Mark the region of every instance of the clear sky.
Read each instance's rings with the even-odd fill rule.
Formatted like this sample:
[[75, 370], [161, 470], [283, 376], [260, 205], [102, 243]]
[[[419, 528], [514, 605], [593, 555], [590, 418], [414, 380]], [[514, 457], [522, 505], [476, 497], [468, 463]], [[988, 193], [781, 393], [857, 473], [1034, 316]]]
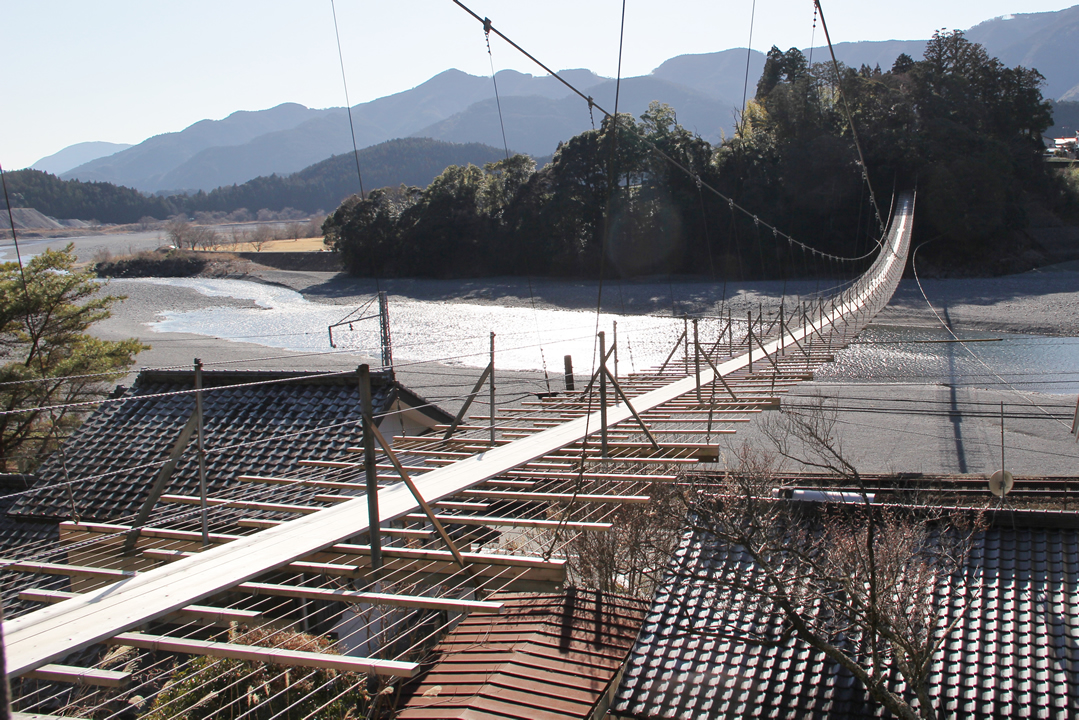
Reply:
[[[22, 168], [73, 143], [95, 140], [136, 143], [158, 133], [180, 130], [202, 118], [219, 119], [234, 111], [264, 109], [289, 100], [315, 108], [345, 105], [329, 0], [0, 0], [0, 162], [5, 170]], [[353, 104], [407, 89], [450, 67], [483, 76], [490, 72], [481, 25], [449, 0], [336, 0], [350, 99]], [[584, 67], [611, 78], [616, 74], [620, 0], [469, 0], [466, 4], [555, 70]], [[753, 1], [705, 2], [698, 0], [627, 0], [623, 76], [646, 74], [669, 57], [747, 46]], [[822, 0], [833, 42], [927, 38], [938, 28], [967, 28], [984, 20], [1014, 12], [1058, 11], [1076, 0], [912, 0], [890, 3], [868, 0]], [[758, 50], [823, 43], [819, 24], [814, 36], [812, 0], [757, 0], [751, 45]], [[495, 67], [542, 73], [504, 42], [492, 38]]]

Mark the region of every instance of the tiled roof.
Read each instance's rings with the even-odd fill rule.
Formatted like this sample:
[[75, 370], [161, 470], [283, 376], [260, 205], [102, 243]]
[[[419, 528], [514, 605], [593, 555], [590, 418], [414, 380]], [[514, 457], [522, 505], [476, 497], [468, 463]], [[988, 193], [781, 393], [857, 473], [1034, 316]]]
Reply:
[[438, 718], [557, 720], [587, 718], [618, 672], [639, 630], [646, 605], [633, 599], [590, 591], [571, 589], [559, 594], [493, 597], [507, 603], [501, 615], [469, 615], [435, 648], [440, 657], [397, 717], [403, 720]]
[[35, 519], [8, 515], [8, 510], [23, 497], [20, 493], [29, 489], [36, 479], [30, 475], [6, 474], [0, 476], [0, 550], [12, 550], [22, 548], [43, 541], [54, 541], [59, 539], [58, 525], [55, 521]]
[[[850, 674], [799, 639], [781, 636], [779, 621], [768, 623], [738, 603], [715, 602], [730, 575], [746, 572], [753, 564], [740, 551], [722, 547], [694, 533], [688, 533], [673, 561], [671, 571], [696, 573], [710, 570], [715, 581], [708, 589], [675, 580], [673, 573], [657, 592], [611, 709], [617, 717], [650, 718], [872, 718], [889, 716]], [[940, 717], [984, 718], [1019, 717], [1060, 718], [1079, 717], [1079, 529], [1019, 527], [1006, 522], [979, 534], [963, 581], [943, 580], [936, 593], [941, 622], [951, 622], [960, 614], [959, 605], [973, 597], [964, 619], [938, 652], [930, 672], [933, 698]], [[700, 633], [701, 628], [718, 627], [754, 632], [765, 641], [750, 644], [737, 637]], [[899, 680], [892, 685], [903, 693], [905, 685]]]
[[[361, 441], [358, 383], [355, 373], [327, 377], [309, 373], [252, 371], [205, 371], [203, 400], [208, 486], [211, 495], [235, 485], [239, 474], [271, 475], [295, 472], [301, 459], [338, 459], [348, 445]], [[61, 461], [66, 462], [67, 476], [74, 480], [165, 460], [196, 406], [193, 393], [102, 405], [64, 444], [63, 455], [55, 452], [38, 471], [39, 486], [64, 482], [65, 474]], [[83, 520], [107, 521], [137, 512], [160, 468], [153, 466], [73, 485], [76, 505]], [[141, 373], [132, 388], [119, 395], [127, 398], [194, 389], [193, 371], [151, 372]], [[10, 514], [33, 517], [69, 517], [70, 509], [67, 493], [59, 488], [21, 497], [11, 508]], [[198, 493], [198, 464], [193, 437], [168, 484], [167, 493], [191, 494]], [[389, 406], [399, 392], [388, 375], [372, 374], [375, 413]], [[213, 450], [270, 438], [274, 439], [221, 452]], [[286, 381], [245, 387], [241, 384], [267, 380]], [[304, 432], [327, 427], [324, 431]]]

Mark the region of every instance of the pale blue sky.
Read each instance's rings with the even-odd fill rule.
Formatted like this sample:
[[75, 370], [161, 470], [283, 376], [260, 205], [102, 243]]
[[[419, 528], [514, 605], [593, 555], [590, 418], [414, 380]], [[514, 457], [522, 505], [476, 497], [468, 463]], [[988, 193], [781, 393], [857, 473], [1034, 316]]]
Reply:
[[[137, 143], [152, 135], [179, 130], [202, 118], [219, 119], [236, 110], [258, 110], [291, 100], [312, 107], [342, 106], [344, 102], [329, 0], [93, 0], [0, 0], [0, 162], [6, 170], [20, 168], [76, 142], [96, 140]], [[481, 26], [449, 0], [336, 0], [352, 104], [410, 88], [451, 66], [481, 76], [490, 72]], [[620, 0], [469, 0], [469, 6], [554, 69], [586, 67], [609, 77], [616, 72]], [[668, 57], [745, 46], [749, 37], [751, 0], [732, 2], [628, 0], [623, 76], [646, 74]], [[964, 28], [1009, 12], [1053, 11], [1069, 7], [1075, 0], [906, 0], [888, 3], [862, 0], [823, 0], [833, 41], [925, 39], [937, 28]], [[812, 0], [757, 0], [753, 48], [808, 46], [812, 38]], [[540, 73], [504, 42], [492, 39], [495, 67]], [[815, 41], [824, 41], [818, 25]]]

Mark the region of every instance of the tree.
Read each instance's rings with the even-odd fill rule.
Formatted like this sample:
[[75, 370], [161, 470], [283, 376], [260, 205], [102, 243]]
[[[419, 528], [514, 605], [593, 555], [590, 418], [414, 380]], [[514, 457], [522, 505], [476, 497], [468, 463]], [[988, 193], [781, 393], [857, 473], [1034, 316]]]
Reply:
[[124, 298], [103, 294], [91, 271], [77, 271], [71, 244], [61, 252], [48, 250], [28, 261], [22, 274], [17, 263], [0, 264], [0, 361], [0, 410], [21, 412], [0, 416], [0, 463], [6, 471], [31, 471], [85, 415], [87, 408], [60, 408], [48, 411], [40, 408], [102, 399], [111, 384], [126, 374], [138, 352], [149, 348], [135, 339], [107, 342], [86, 333], [93, 324], [109, 317], [109, 307]]
[[[860, 475], [844, 454], [834, 432], [835, 413], [821, 401], [778, 413], [765, 429], [780, 455], [834, 475], [849, 490], [818, 510], [777, 497], [776, 455], [743, 445], [718, 492], [699, 493], [689, 512], [694, 537], [743, 565], [724, 589], [722, 602], [740, 604], [744, 616], [758, 617], [757, 626], [781, 625], [783, 642], [793, 635], [851, 673], [875, 701], [899, 718], [936, 718], [928, 681], [933, 656], [964, 616], [961, 611], [950, 625], [940, 626], [934, 599], [939, 583], [963, 571], [982, 519], [925, 507], [885, 509], [872, 504]], [[679, 581], [715, 582], [712, 564], [702, 563], [690, 570], [674, 568]], [[732, 625], [701, 629], [720, 635], [737, 635], [749, 643], [775, 641]], [[901, 680], [906, 683], [906, 693], [896, 689]], [[722, 611], [714, 616], [737, 617]], [[966, 597], [967, 609], [975, 598]]]

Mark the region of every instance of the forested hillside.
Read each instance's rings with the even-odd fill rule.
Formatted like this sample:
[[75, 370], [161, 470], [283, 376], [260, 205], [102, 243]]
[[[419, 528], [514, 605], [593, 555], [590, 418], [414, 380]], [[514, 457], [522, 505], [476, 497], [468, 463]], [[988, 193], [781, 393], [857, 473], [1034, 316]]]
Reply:
[[[241, 207], [253, 210], [264, 208], [276, 210], [291, 207], [310, 213], [335, 207], [345, 198], [359, 192], [356, 159], [352, 152], [332, 157], [291, 175], [260, 177], [242, 184], [218, 188], [208, 193], [197, 193], [182, 201], [189, 211], [218, 211], [231, 212]], [[505, 151], [477, 143], [457, 144], [424, 138], [401, 138], [365, 148], [359, 152], [359, 162], [365, 189], [405, 184], [425, 187], [449, 165], [474, 163], [483, 164], [505, 157]]]
[[[308, 213], [336, 207], [343, 199], [359, 191], [355, 156], [351, 153], [330, 158], [291, 175], [260, 177], [245, 183], [190, 195], [148, 196], [136, 190], [107, 183], [62, 180], [53, 175], [30, 169], [10, 172], [6, 176], [14, 207], [32, 207], [49, 216], [66, 219], [96, 220], [103, 223], [128, 224], [149, 217], [161, 220], [179, 213], [191, 215], [197, 212], [233, 212], [242, 208], [254, 213], [261, 209], [277, 211], [292, 208]], [[504, 151], [481, 144], [460, 145], [424, 138], [403, 138], [360, 150], [359, 161], [366, 189], [404, 184], [425, 187], [448, 166], [456, 164], [485, 163], [505, 157]]]
[[[524, 274], [632, 276], [673, 272], [744, 278], [853, 271], [854, 266], [828, 263], [821, 255], [794, 252], [796, 247], [752, 221], [754, 214], [821, 252], [850, 257], [868, 254], [880, 232], [842, 101], [844, 95], [856, 126], [877, 205], [885, 216], [893, 190], [918, 190], [915, 242], [930, 242], [921, 256], [944, 272], [1014, 272], [1031, 215], [1075, 213], [1076, 202], [1063, 180], [1044, 167], [1041, 135], [1052, 124], [1051, 107], [1038, 90], [1042, 79], [1036, 70], [1006, 67], [960, 33], [940, 32], [927, 45], [921, 61], [902, 54], [890, 70], [840, 68], [842, 97], [832, 64], [810, 64], [798, 49], [770, 51], [755, 95], [736, 134], [716, 148], [679, 125], [673, 109], [656, 103], [637, 121], [628, 115], [576, 136], [559, 148], [550, 164], [539, 171], [522, 156], [483, 166], [450, 167], [425, 190], [406, 188], [372, 192], [366, 199], [350, 198], [326, 222], [324, 230], [353, 273], [368, 275], [429, 276]], [[734, 212], [718, 192], [750, 210], [748, 215]]]
[[50, 217], [65, 219], [96, 220], [103, 223], [125, 224], [134, 223], [144, 216], [164, 219], [180, 211], [180, 205], [170, 198], [147, 196], [136, 190], [103, 182], [85, 182], [74, 180], [62, 180], [54, 175], [33, 169], [26, 169], [5, 173], [12, 207], [31, 207]]

